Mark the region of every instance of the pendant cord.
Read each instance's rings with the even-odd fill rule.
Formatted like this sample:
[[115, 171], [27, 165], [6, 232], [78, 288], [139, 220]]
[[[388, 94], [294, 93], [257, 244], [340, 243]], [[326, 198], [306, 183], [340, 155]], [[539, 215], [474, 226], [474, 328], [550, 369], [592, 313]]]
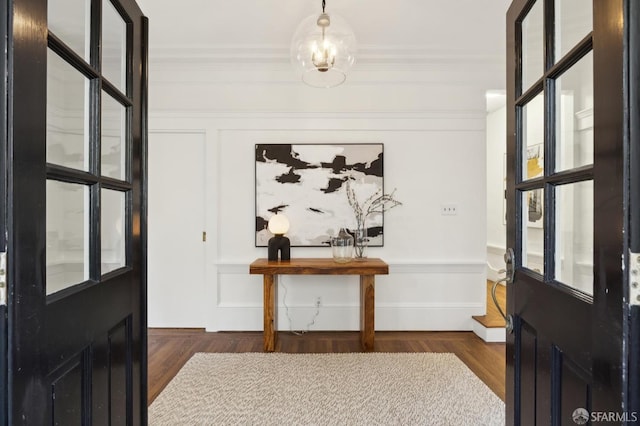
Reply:
[[322, 9], [324, 15], [325, 12], [326, 0], [322, 0]]

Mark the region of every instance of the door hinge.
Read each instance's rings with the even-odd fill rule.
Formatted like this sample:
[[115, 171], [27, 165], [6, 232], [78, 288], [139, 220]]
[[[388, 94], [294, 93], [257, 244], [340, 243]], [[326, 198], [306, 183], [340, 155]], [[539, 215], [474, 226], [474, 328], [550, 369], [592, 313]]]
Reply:
[[207, 235], [206, 231], [203, 231], [202, 234], [202, 241], [205, 242], [206, 242]]
[[634, 253], [630, 251], [629, 270], [629, 302], [630, 306], [640, 306], [640, 253]]
[[7, 306], [7, 295], [6, 260], [6, 252], [0, 252], [0, 306]]

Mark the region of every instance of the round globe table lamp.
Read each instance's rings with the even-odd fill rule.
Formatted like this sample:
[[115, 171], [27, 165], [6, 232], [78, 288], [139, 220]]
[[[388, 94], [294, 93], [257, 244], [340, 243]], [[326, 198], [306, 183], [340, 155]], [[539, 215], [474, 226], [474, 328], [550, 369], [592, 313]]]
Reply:
[[280, 253], [280, 260], [290, 260], [290, 240], [283, 235], [289, 230], [289, 222], [285, 215], [277, 214], [272, 216], [268, 223], [268, 229], [274, 236], [268, 242], [268, 261], [277, 261]]

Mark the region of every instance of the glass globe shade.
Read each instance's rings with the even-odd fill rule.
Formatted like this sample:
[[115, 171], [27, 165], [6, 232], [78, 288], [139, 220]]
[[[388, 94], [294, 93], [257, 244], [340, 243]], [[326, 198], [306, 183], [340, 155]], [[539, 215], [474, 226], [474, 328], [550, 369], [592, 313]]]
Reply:
[[[304, 19], [298, 26], [294, 34], [290, 47], [291, 61], [297, 73], [305, 83], [312, 87], [327, 88], [336, 86], [344, 82], [348, 73], [355, 62], [355, 56], [357, 52], [357, 45], [355, 36], [351, 28], [341, 16], [333, 14], [311, 15]], [[318, 57], [320, 53], [327, 53], [333, 60], [325, 66], [318, 65]], [[323, 39], [323, 27], [318, 25], [319, 18], [328, 15], [330, 23], [325, 28]]]
[[276, 214], [269, 219], [268, 225], [268, 229], [272, 234], [277, 235], [283, 235], [288, 231], [289, 227], [289, 222], [286, 216], [282, 214]]

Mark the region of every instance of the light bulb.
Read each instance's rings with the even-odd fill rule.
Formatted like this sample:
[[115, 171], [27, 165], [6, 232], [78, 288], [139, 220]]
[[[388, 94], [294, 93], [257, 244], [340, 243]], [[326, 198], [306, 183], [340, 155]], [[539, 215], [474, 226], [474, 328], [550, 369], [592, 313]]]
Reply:
[[288, 231], [289, 227], [289, 222], [286, 216], [282, 214], [276, 214], [270, 218], [268, 224], [268, 228], [271, 233], [275, 235], [283, 235]]

